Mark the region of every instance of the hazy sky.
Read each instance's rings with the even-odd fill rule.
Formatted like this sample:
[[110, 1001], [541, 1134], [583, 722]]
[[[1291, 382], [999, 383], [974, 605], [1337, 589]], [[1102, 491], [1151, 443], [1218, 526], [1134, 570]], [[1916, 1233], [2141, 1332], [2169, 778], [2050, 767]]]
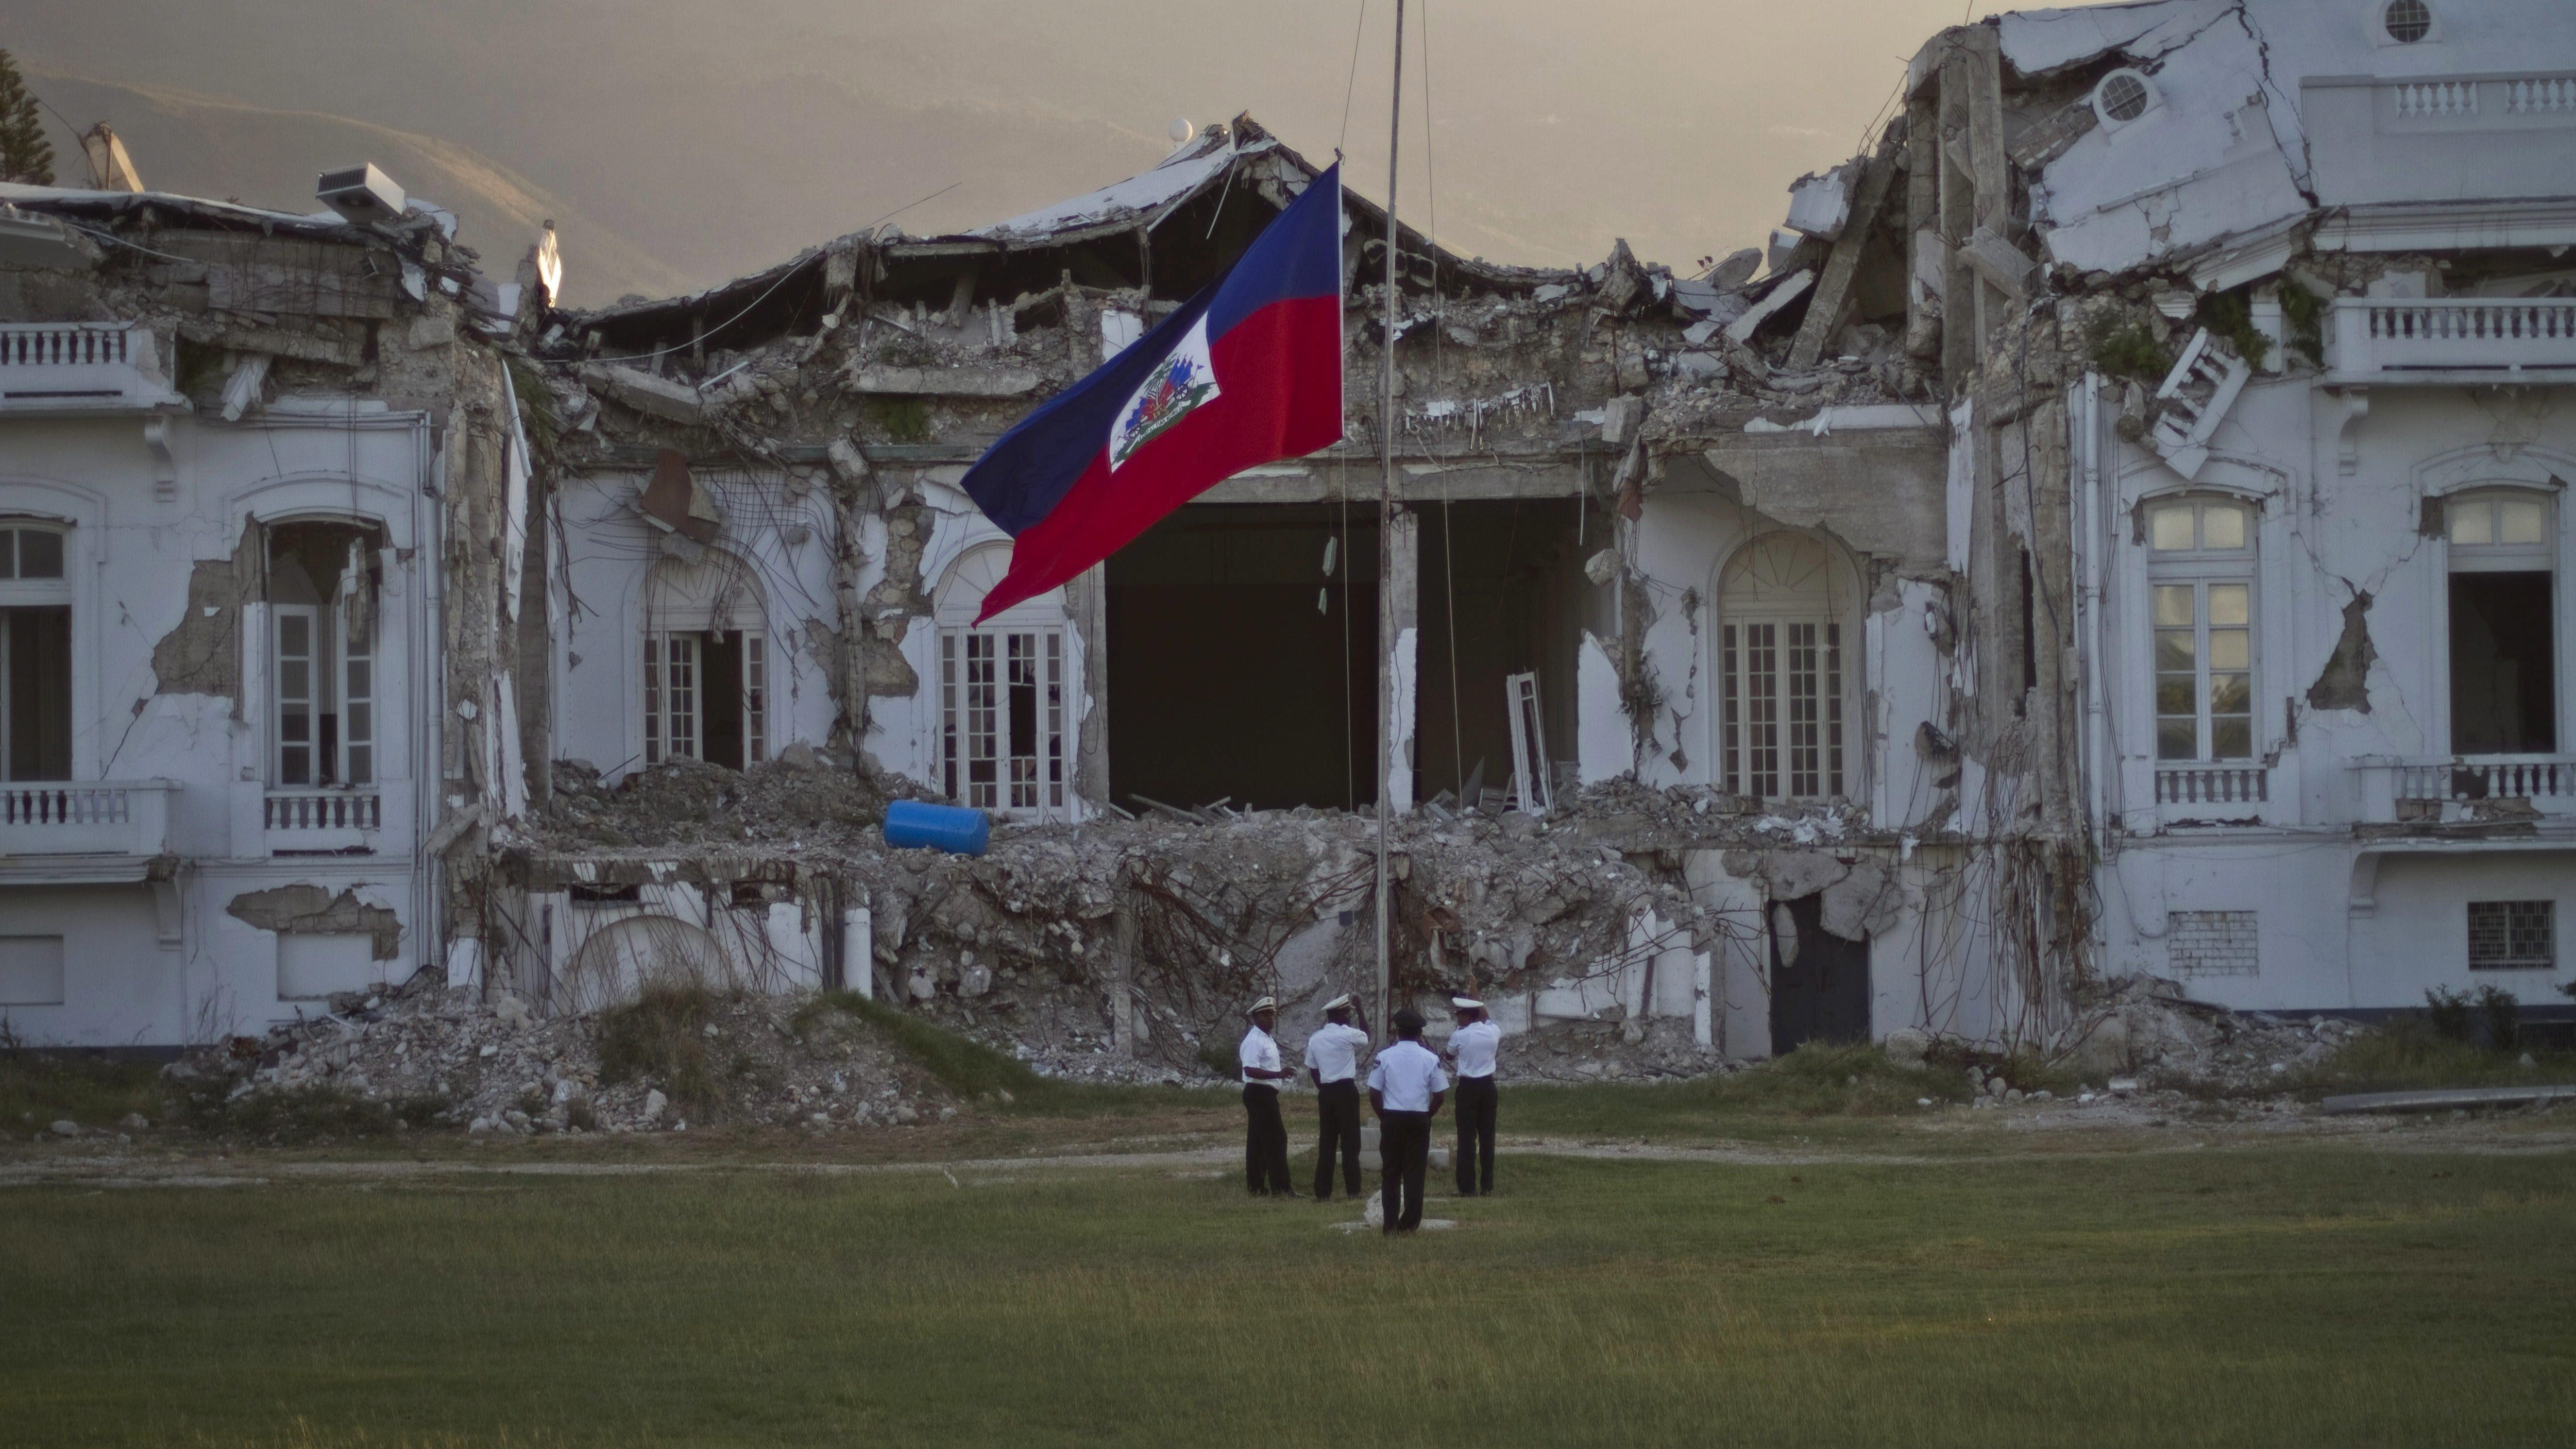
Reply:
[[[1354, 186], [1382, 194], [1393, 0], [1201, 0], [1185, 6], [1134, 0], [726, 0], [9, 0], [0, 39], [36, 72], [90, 104], [128, 136], [147, 182], [309, 210], [305, 178], [382, 135], [323, 124], [338, 117], [470, 148], [541, 204], [549, 200], [653, 260], [601, 268], [696, 286], [763, 265], [957, 183], [899, 220], [916, 235], [985, 222], [1102, 184], [1155, 162], [1173, 117], [1205, 123], [1245, 109], [1312, 159], [1346, 147]], [[1782, 213], [1788, 181], [1851, 155], [1891, 98], [1908, 54], [1962, 14], [1961, 0], [1806, 0], [1792, 4], [1658, 0], [1408, 0], [1404, 210], [1459, 250], [1522, 263], [1589, 262], [1624, 235], [1641, 255], [1677, 264], [1759, 242]], [[483, 218], [470, 198], [458, 204], [495, 260], [524, 244], [508, 217]], [[131, 88], [173, 88], [232, 106], [156, 116]], [[259, 110], [307, 113], [235, 146], [211, 144]], [[605, 302], [579, 272], [585, 238], [567, 233], [574, 301]]]

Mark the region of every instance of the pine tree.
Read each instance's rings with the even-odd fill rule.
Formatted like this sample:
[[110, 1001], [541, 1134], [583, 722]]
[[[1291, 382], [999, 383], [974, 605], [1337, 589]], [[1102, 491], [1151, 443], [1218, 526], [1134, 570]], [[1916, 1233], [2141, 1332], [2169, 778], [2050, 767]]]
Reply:
[[49, 186], [54, 183], [52, 148], [44, 135], [36, 98], [28, 91], [11, 55], [0, 49], [0, 181]]

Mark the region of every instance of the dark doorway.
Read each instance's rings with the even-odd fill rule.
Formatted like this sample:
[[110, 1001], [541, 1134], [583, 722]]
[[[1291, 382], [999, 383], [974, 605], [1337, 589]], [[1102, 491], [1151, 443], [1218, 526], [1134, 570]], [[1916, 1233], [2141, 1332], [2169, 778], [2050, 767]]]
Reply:
[[[1870, 1040], [1870, 993], [1868, 944], [1845, 940], [1821, 928], [1822, 893], [1792, 901], [1771, 903], [1771, 1034], [1773, 1055], [1784, 1055], [1807, 1041], [1846, 1043]], [[1784, 949], [1783, 936], [1796, 941], [1794, 958]], [[1785, 932], [1779, 927], [1779, 917], [1786, 914], [1790, 926]]]
[[1376, 801], [1377, 586], [1379, 563], [1375, 503], [1340, 505], [1194, 505], [1182, 508], [1112, 557], [1106, 565], [1111, 796], [1132, 809], [1140, 796], [1183, 807], [1225, 799], [1259, 808], [1361, 807]]
[[707, 763], [737, 770], [746, 769], [744, 700], [741, 681], [745, 678], [742, 631], [707, 632], [703, 649], [704, 728], [702, 758]]
[[1485, 785], [1508, 790], [1513, 760], [1505, 680], [1515, 673], [1536, 672], [1546, 748], [1552, 762], [1577, 759], [1575, 681], [1583, 624], [1599, 590], [1582, 573], [1586, 547], [1605, 547], [1610, 534], [1600, 519], [1583, 520], [1579, 498], [1417, 503], [1420, 544], [1416, 795], [1461, 790], [1481, 760]]
[[71, 779], [70, 612], [68, 607], [0, 608], [0, 779], [23, 781], [67, 780]]
[[2453, 751], [2460, 754], [2550, 753], [2556, 750], [2552, 574], [2547, 572], [2457, 572], [2450, 577], [2450, 636]]

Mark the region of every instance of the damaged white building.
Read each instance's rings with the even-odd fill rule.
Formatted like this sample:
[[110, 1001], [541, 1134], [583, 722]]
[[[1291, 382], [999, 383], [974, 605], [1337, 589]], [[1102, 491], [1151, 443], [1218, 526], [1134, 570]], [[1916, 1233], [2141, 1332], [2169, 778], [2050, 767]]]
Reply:
[[[2001, 504], [1995, 547], [2031, 549], [2036, 681], [2052, 692], [2098, 851], [2099, 971], [2172, 978], [2196, 998], [2240, 1009], [2369, 1014], [2422, 1005], [2428, 989], [2512, 991], [2530, 1014], [2564, 1015], [2562, 923], [2576, 904], [2576, 757], [2568, 734], [2576, 531], [2566, 515], [2576, 444], [2576, 35], [2562, 6], [2508, 0], [2387, 0], [2350, 4], [2167, 2], [2009, 15], [1937, 40], [1914, 63], [1916, 115], [1957, 115], [1973, 189], [2005, 176], [2010, 199], [1926, 243], [1917, 256], [1944, 260], [1954, 310], [1966, 284], [1991, 327], [1981, 389], [1959, 399], [1980, 463], [1974, 485]], [[1989, 140], [2007, 164], [1977, 172]]]
[[[1899, 1029], [2050, 1050], [2081, 1045], [2141, 977], [2227, 1008], [2368, 1013], [2491, 979], [2540, 1005], [2576, 869], [2576, 755], [2567, 754], [2569, 383], [2576, 380], [2576, 48], [2539, 3], [2410, 0], [2338, 6], [2162, 0], [2003, 17], [1943, 32], [1914, 59], [1897, 116], [1862, 157], [1796, 184], [1783, 230], [1688, 277], [1615, 251], [1586, 270], [1501, 267], [1400, 230], [1395, 336], [1384, 325], [1385, 212], [1346, 198], [1346, 441], [1227, 481], [1067, 588], [974, 623], [1009, 548], [957, 483], [999, 432], [1211, 281], [1319, 170], [1246, 117], [1195, 132], [1158, 167], [1103, 191], [957, 236], [859, 232], [703, 294], [576, 312], [550, 307], [542, 248], [514, 293], [475, 276], [431, 216], [351, 224], [117, 193], [15, 192], [7, 338], [123, 330], [131, 380], [92, 397], [0, 400], [0, 523], [13, 547], [8, 770], [0, 848], [0, 1011], [30, 1039], [170, 1043], [274, 1021], [308, 995], [429, 968], [548, 1013], [588, 1011], [659, 977], [881, 993], [1039, 1055], [1188, 1064], [1249, 993], [1280, 994], [1292, 1031], [1373, 972], [1366, 854], [1381, 671], [1394, 685], [1397, 994], [1434, 1007], [1459, 988], [1493, 1001], [1522, 1071], [1603, 1052], [1673, 1071]], [[866, 827], [891, 794], [955, 801], [996, 820], [984, 858], [890, 851]], [[1377, 453], [1390, 430], [1402, 480], [1394, 526], [1379, 528]], [[1382, 417], [1371, 379], [1395, 349], [1397, 413]], [[1381, 587], [1401, 626], [1390, 658], [1375, 645]]]
[[529, 477], [505, 363], [481, 331], [503, 332], [517, 299], [481, 278], [444, 212], [410, 205], [370, 168], [343, 214], [294, 215], [147, 192], [0, 186], [0, 484], [0, 1016], [17, 1041], [118, 1048], [213, 1040], [321, 1009], [331, 994], [407, 978], [444, 951], [444, 850], [525, 805], [507, 652], [517, 564], [494, 545], [517, 536]]

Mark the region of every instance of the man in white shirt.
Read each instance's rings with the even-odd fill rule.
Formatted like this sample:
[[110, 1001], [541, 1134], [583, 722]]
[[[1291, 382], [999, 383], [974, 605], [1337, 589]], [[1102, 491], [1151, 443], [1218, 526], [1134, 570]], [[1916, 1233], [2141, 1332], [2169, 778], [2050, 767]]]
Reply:
[[1398, 1011], [1392, 1020], [1399, 1040], [1375, 1056], [1368, 1077], [1369, 1099], [1380, 1123], [1383, 1189], [1383, 1230], [1389, 1234], [1416, 1230], [1422, 1217], [1424, 1180], [1427, 1170], [1430, 1122], [1443, 1102], [1449, 1084], [1438, 1057], [1420, 1043], [1424, 1019], [1410, 1008]]
[[1459, 1025], [1450, 1040], [1449, 1052], [1457, 1071], [1456, 1149], [1454, 1159], [1458, 1196], [1492, 1193], [1497, 1103], [1495, 1072], [1500, 1033], [1480, 999], [1452, 997]]
[[[1318, 1090], [1320, 1131], [1313, 1192], [1318, 1202], [1330, 1199], [1337, 1148], [1347, 1197], [1361, 1197], [1360, 1120], [1357, 1069], [1359, 1055], [1371, 1044], [1364, 1020], [1350, 994], [1344, 993], [1326, 1004], [1326, 1022], [1306, 1042], [1305, 1063]], [[1360, 1015], [1360, 1026], [1351, 1024], [1355, 1013]]]
[[1247, 1115], [1246, 1164], [1247, 1187], [1252, 1194], [1294, 1197], [1287, 1159], [1287, 1137], [1278, 1098], [1280, 1083], [1293, 1078], [1293, 1071], [1283, 1068], [1281, 1054], [1272, 1032], [1276, 1023], [1275, 999], [1264, 995], [1248, 1011], [1251, 1024], [1239, 1046], [1243, 1099]]

